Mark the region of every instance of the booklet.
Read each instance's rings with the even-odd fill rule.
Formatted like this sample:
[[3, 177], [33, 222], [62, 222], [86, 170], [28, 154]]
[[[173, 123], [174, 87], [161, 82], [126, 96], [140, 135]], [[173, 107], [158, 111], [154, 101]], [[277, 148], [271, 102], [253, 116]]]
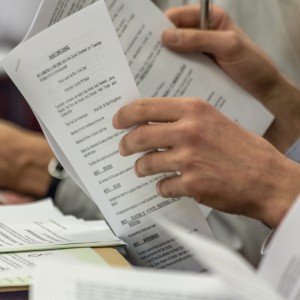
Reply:
[[141, 269], [123, 270], [103, 270], [99, 268], [84, 267], [74, 264], [68, 268], [63, 269], [58, 265], [42, 264], [35, 274], [33, 287], [30, 292], [31, 300], [52, 299], [78, 300], [82, 299], [89, 300], [106, 298], [123, 299], [168, 299], [239, 300], [298, 300], [300, 293], [300, 274], [299, 270], [300, 252], [300, 239], [297, 230], [300, 225], [299, 215], [300, 211], [300, 196], [275, 232], [267, 251], [257, 270], [237, 253], [214, 241], [203, 236], [196, 236], [189, 234], [181, 227], [162, 218], [157, 219], [156, 223], [171, 236], [188, 249], [198, 263], [208, 268], [209, 273], [203, 274], [198, 274], [187, 272], [167, 272]]
[[[24, 96], [35, 113], [55, 153], [64, 167], [78, 184], [98, 205], [114, 233], [128, 244], [128, 252], [133, 262], [139, 265], [160, 268], [202, 270], [187, 252], [178, 259], [182, 249], [173, 239], [164, 234], [150, 216], [156, 212], [184, 226], [187, 231], [212, 237], [209, 227], [199, 206], [194, 200], [185, 198], [163, 199], [156, 192], [155, 183], [169, 174], [165, 174], [144, 178], [137, 178], [133, 171], [133, 165], [139, 154], [125, 159], [118, 154], [118, 141], [128, 130], [118, 131], [114, 130], [111, 125], [112, 117], [119, 107], [139, 97], [166, 96], [196, 96], [207, 100], [214, 106], [242, 126], [259, 134], [263, 134], [273, 120], [273, 116], [259, 103], [229, 79], [210, 59], [203, 55], [181, 55], [170, 51], [163, 46], [160, 39], [163, 30], [173, 26], [170, 22], [150, 0], [109, 0], [105, 1], [80, 0], [53, 0], [43, 1], [34, 23], [24, 42], [11, 52], [2, 62], [5, 69]], [[72, 14], [86, 6], [80, 12]]]

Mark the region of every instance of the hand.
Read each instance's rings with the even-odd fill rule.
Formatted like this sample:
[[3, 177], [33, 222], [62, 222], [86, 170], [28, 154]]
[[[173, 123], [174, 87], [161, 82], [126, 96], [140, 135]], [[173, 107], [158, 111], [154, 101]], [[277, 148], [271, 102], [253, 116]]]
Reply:
[[38, 197], [43, 197], [46, 193], [49, 187], [50, 181], [50, 175], [48, 174], [47, 167], [49, 162], [53, 156], [53, 154], [46, 140], [42, 134], [26, 130], [16, 126], [12, 123], [1, 120], [0, 125], [0, 188], [9, 190], [26, 195]]
[[233, 22], [226, 12], [219, 7], [215, 5], [212, 11], [212, 30], [205, 31], [199, 30], [199, 6], [194, 5], [170, 9], [167, 13], [167, 15], [179, 29], [171, 29], [164, 32], [162, 39], [166, 46], [173, 50], [187, 53], [196, 52], [204, 52], [210, 55], [221, 68], [236, 82], [264, 104], [276, 117], [276, 119], [265, 136], [274, 146], [282, 152], [285, 152], [295, 141], [300, 135], [300, 120], [299, 116], [300, 106], [300, 91], [283, 76], [282, 76], [269, 58], [249, 40]]
[[280, 74], [269, 58], [252, 43], [233, 22], [226, 12], [215, 4], [212, 13], [212, 30], [203, 31], [199, 29], [199, 11], [200, 9], [198, 5], [187, 6], [170, 9], [166, 13], [169, 18], [178, 28], [165, 31], [162, 38], [166, 46], [173, 50], [187, 53], [196, 52], [204, 52], [211, 55], [217, 64], [232, 78], [240, 85], [257, 97], [264, 97], [268, 96], [269, 91], [275, 88], [281, 82], [282, 78]]
[[[226, 212], [246, 215], [260, 220], [274, 227], [278, 224], [300, 191], [300, 171], [298, 165], [289, 160], [282, 155], [264, 139], [243, 129], [218, 111], [205, 101], [188, 98], [159, 98], [139, 100], [125, 106], [118, 111], [114, 117], [113, 124], [116, 129], [122, 129], [137, 126], [120, 141], [119, 150], [122, 156], [126, 156], [136, 153], [149, 152], [135, 162], [135, 172], [139, 177], [161, 173], [176, 172], [181, 175], [175, 175], [158, 182], [157, 188], [159, 193], [164, 197], [190, 196], [198, 202]], [[154, 151], [157, 149], [165, 149], [165, 151]]]

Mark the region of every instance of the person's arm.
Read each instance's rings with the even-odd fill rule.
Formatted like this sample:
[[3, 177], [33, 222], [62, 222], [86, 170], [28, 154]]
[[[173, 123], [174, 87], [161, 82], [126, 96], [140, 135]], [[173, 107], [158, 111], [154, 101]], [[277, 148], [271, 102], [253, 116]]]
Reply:
[[49, 162], [54, 155], [48, 143], [42, 134], [24, 129], [10, 122], [1, 119], [0, 124], [0, 189], [13, 191], [25, 195], [32, 196], [36, 198], [44, 197], [48, 191], [51, 179], [47, 169]]
[[167, 13], [167, 15], [179, 29], [166, 31], [163, 35], [163, 42], [172, 50], [186, 53], [197, 52], [204, 52], [210, 55], [221, 68], [234, 80], [265, 105], [276, 117], [275, 121], [265, 135], [265, 138], [271, 142], [274, 146], [282, 152], [286, 152], [300, 135], [300, 92], [292, 83], [282, 76], [269, 58], [249, 40], [233, 22], [225, 11], [215, 5], [212, 11], [212, 30], [206, 31], [199, 30], [199, 5], [188, 6], [170, 9]]

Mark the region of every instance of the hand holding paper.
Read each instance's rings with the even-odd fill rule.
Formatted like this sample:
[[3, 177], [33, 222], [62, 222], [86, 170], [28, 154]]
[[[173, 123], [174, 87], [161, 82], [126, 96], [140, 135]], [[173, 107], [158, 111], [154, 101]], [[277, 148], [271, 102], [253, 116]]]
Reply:
[[[112, 127], [112, 119], [115, 112], [123, 105], [143, 96], [198, 96], [209, 101], [211, 105], [247, 128], [262, 134], [272, 121], [272, 115], [268, 112], [249, 95], [227, 78], [219, 68], [203, 55], [183, 57], [168, 50], [161, 43], [162, 31], [174, 25], [149, 1], [141, 0], [123, 0], [115, 1], [107, 0], [106, 4], [100, 1], [73, 15], [51, 26], [43, 32], [24, 42], [5, 59], [3, 65], [27, 100], [40, 121], [41, 125], [57, 156], [72, 177], [97, 204], [116, 235], [128, 243], [131, 256], [135, 263], [160, 268], [192, 268], [196, 265], [188, 254], [180, 260], [176, 257], [182, 252], [176, 243], [160, 232], [154, 221], [147, 218], [157, 212], [175, 220], [194, 233], [211, 236], [210, 230], [198, 205], [191, 199], [177, 198], [163, 199], [156, 193], [155, 184], [170, 174], [160, 174], [145, 178], [136, 178], [133, 169], [134, 162], [141, 154], [125, 159], [118, 154], [118, 142], [127, 130], [116, 131]], [[58, 0], [42, 2], [40, 13], [36, 16], [37, 31], [72, 13], [72, 9], [63, 10]], [[90, 4], [90, 1], [84, 1], [83, 6]], [[172, 66], [172, 72], [164, 66]], [[240, 97], [244, 99], [243, 103], [238, 102]], [[44, 14], [49, 11], [48, 16], [44, 19]], [[162, 254], [165, 258], [160, 260]]]

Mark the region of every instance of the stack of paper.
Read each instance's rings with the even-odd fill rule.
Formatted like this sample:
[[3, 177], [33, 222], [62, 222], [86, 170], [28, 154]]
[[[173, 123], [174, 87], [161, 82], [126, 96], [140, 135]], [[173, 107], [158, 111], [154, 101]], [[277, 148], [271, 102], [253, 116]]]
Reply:
[[170, 272], [142, 270], [102, 270], [97, 268], [77, 266], [73, 264], [70, 268], [62, 270], [58, 265], [51, 266], [47, 264], [42, 265], [36, 274], [30, 300], [50, 300], [54, 299], [75, 300], [89, 300], [113, 298], [119, 300], [137, 300], [141, 299], [152, 300], [180, 299], [193, 300], [284, 300], [298, 300], [300, 295], [300, 274], [299, 270], [300, 254], [300, 237], [295, 228], [299, 228], [300, 202], [300, 197], [279, 227], [258, 270], [255, 270], [252, 266], [236, 253], [231, 250], [204, 237], [198, 237], [188, 234], [184, 230], [173, 223], [168, 222], [163, 219], [158, 220], [160, 226], [194, 255], [195, 260], [207, 267], [210, 272], [205, 274], [194, 274], [183, 272]]
[[27, 286], [30, 284], [33, 270], [39, 262], [43, 262], [49, 260], [63, 264], [69, 262], [76, 262], [80, 261], [94, 264], [108, 265], [94, 250], [86, 247], [98, 247], [125, 246], [124, 242], [115, 237], [104, 221], [88, 222], [76, 219], [70, 216], [64, 216], [53, 206], [52, 201], [48, 199], [30, 204], [11, 206], [0, 206], [0, 215], [0, 291], [5, 288]]

